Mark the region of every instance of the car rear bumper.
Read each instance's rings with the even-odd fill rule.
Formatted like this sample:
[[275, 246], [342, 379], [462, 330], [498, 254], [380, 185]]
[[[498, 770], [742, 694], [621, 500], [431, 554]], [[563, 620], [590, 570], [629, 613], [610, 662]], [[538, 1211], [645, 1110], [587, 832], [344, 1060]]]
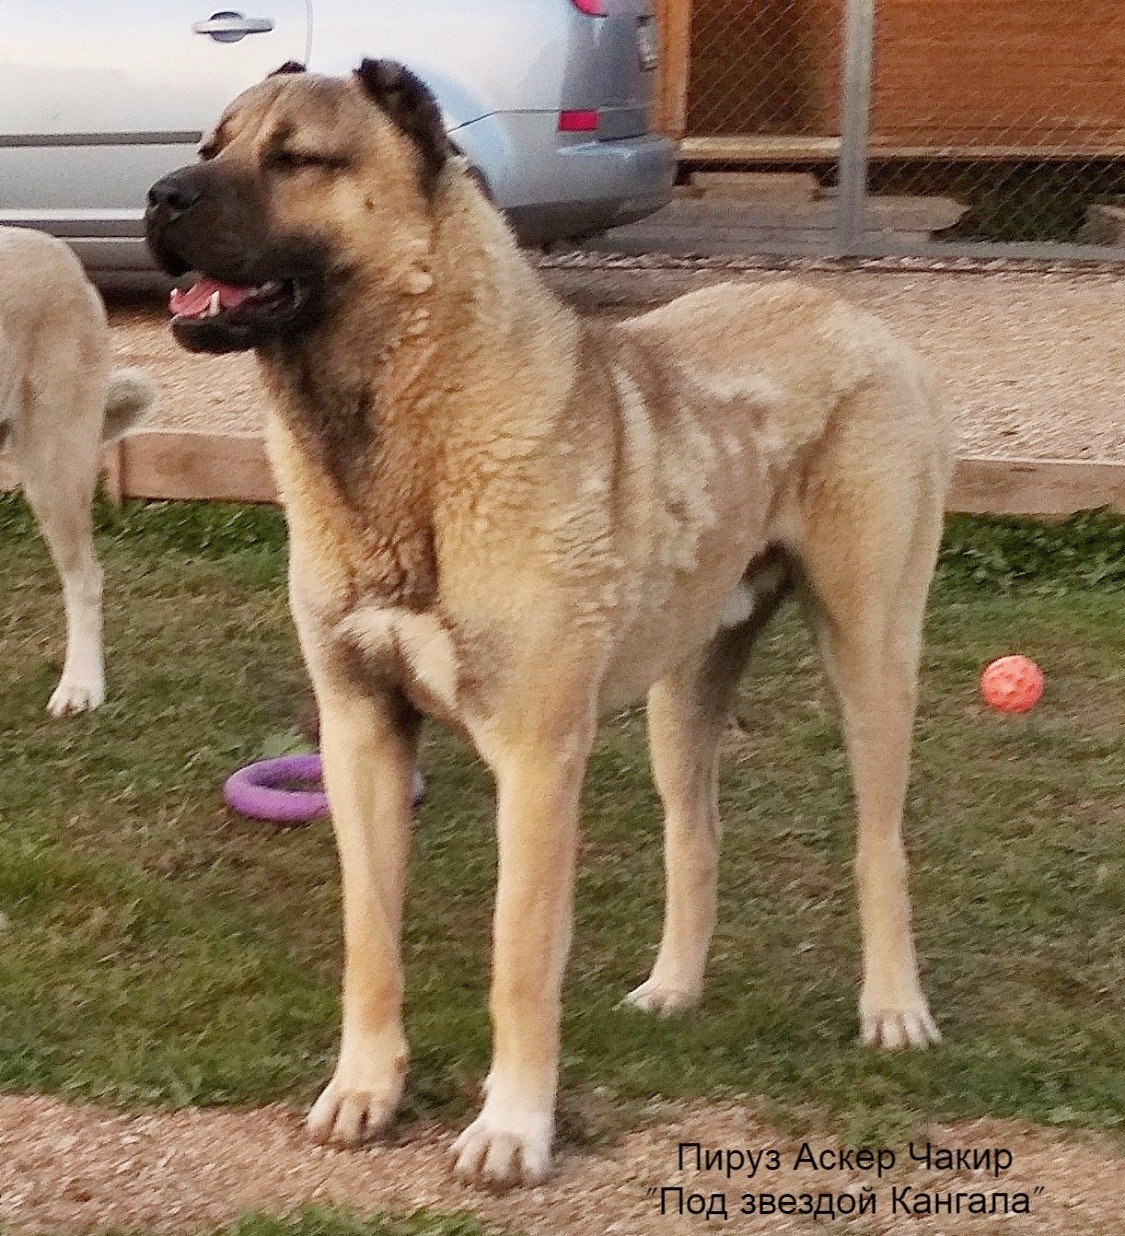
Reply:
[[580, 237], [639, 219], [665, 206], [671, 199], [677, 164], [676, 144], [658, 133], [608, 141], [590, 140], [585, 134], [559, 134], [556, 113], [496, 113], [455, 130], [451, 136], [488, 180], [497, 204], [505, 211], [523, 242], [534, 243]]

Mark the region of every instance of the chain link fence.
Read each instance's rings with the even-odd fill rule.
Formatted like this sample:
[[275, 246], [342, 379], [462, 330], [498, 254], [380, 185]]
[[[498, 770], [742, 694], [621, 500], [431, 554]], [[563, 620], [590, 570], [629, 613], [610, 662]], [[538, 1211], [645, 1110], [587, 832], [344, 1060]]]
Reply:
[[843, 0], [757, 0], [749, 3], [730, 0], [707, 0], [692, 6], [690, 68], [686, 132], [689, 137], [758, 137], [824, 139], [837, 133], [842, 55]]
[[[681, 122], [684, 164], [694, 175], [711, 170], [804, 173], [793, 216], [803, 242], [792, 251], [808, 252], [809, 236], [823, 233], [823, 252], [876, 256], [889, 255], [1125, 259], [1125, 4], [1120, 0], [1086, 0], [1078, 6], [1043, 0], [697, 0], [690, 6], [686, 106]], [[775, 247], [785, 249], [783, 228]]]

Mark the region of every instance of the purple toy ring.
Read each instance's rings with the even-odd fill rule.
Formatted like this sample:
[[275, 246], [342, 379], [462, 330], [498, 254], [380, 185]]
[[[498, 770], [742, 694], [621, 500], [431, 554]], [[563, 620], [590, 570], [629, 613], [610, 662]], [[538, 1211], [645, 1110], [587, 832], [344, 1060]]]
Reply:
[[[223, 792], [227, 803], [242, 814], [253, 818], [287, 824], [305, 823], [328, 812], [328, 797], [319, 787], [322, 775], [321, 756], [315, 753], [286, 756], [257, 762], [238, 770], [225, 781]], [[424, 785], [420, 772], [414, 771], [413, 805], [417, 806], [424, 796]], [[285, 782], [305, 782], [318, 788], [305, 790], [284, 788]]]

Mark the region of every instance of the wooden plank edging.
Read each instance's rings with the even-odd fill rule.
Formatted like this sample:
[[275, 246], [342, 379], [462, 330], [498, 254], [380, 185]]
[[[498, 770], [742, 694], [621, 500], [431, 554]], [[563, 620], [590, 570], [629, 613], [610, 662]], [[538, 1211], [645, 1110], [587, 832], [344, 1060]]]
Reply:
[[956, 513], [1060, 516], [1100, 507], [1110, 507], [1125, 515], [1125, 463], [1112, 461], [1064, 460], [987, 457], [962, 457], [957, 462], [948, 510]]
[[[276, 502], [277, 496], [262, 437], [256, 435], [153, 429], [132, 434], [107, 450], [107, 488], [112, 496], [168, 499]], [[948, 510], [961, 513], [1059, 516], [1097, 507], [1109, 506], [1125, 514], [1125, 463], [1112, 461], [1060, 460], [969, 456], [958, 460]], [[0, 489], [15, 488], [19, 482], [9, 461], [0, 457]]]
[[218, 434], [190, 431], [151, 430], [130, 435], [119, 442], [123, 496], [157, 499], [183, 499], [255, 502], [277, 502], [277, 494], [263, 439], [255, 434]]
[[[841, 138], [837, 135], [796, 135], [748, 134], [744, 135], [694, 135], [681, 137], [678, 149], [679, 159], [683, 164], [730, 163], [753, 164], [784, 163], [830, 163], [839, 157]], [[1063, 145], [942, 144], [912, 145], [876, 137], [868, 150], [871, 160], [952, 162], [979, 161], [1006, 163], [1026, 161], [1059, 162], [1119, 159], [1125, 154], [1125, 145], [1120, 141], [1103, 144], [1086, 142]]]

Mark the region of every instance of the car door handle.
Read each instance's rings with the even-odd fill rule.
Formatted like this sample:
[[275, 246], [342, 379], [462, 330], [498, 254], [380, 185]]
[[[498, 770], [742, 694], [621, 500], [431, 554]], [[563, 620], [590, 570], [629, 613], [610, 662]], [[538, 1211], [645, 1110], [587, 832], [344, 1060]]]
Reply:
[[250, 34], [268, 33], [274, 29], [275, 21], [271, 18], [248, 17], [241, 13], [230, 11], [215, 12], [209, 19], [196, 22], [192, 25], [192, 31], [197, 34], [206, 35], [219, 42], [235, 42]]

